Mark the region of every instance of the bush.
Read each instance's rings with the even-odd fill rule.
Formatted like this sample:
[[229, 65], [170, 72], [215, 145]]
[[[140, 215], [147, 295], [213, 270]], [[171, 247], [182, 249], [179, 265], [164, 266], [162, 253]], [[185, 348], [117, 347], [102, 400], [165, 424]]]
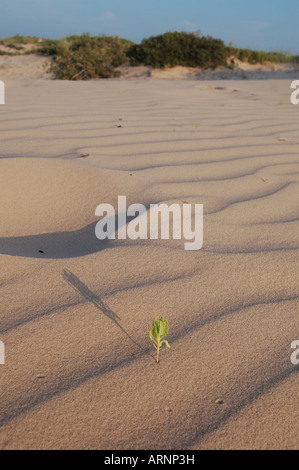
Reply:
[[36, 37], [21, 36], [17, 35], [9, 38], [0, 39], [0, 45], [8, 47], [13, 50], [0, 50], [0, 55], [27, 55], [38, 53], [53, 58], [50, 70], [56, 79], [77, 80], [96, 78], [108, 78], [115, 77], [121, 74], [115, 69], [119, 66], [128, 63], [135, 65], [145, 64], [157, 68], [172, 67], [177, 65], [203, 68], [223, 66], [227, 66], [229, 59], [233, 56], [243, 62], [248, 62], [252, 64], [262, 64], [266, 62], [284, 63], [289, 62], [299, 65], [299, 56], [292, 56], [286, 53], [278, 52], [267, 52], [236, 48], [231, 45], [226, 47], [222, 40], [193, 33], [177, 32], [169, 32], [165, 34], [144, 39], [140, 44], [135, 44], [122, 38], [102, 36], [93, 37], [88, 34], [71, 36], [57, 40], [43, 39]]
[[234, 56], [238, 59], [243, 62], [247, 62], [253, 64], [262, 64], [266, 62], [279, 63], [283, 63], [292, 62], [296, 63], [296, 56], [294, 57], [287, 53], [277, 52], [269, 52], [252, 50], [248, 49], [243, 49], [235, 48], [231, 47], [227, 47], [227, 56]]
[[15, 48], [18, 46], [20, 46], [28, 44], [36, 44], [41, 40], [37, 37], [23, 36], [19, 35], [15, 35], [15, 36], [0, 39], [0, 44], [2, 45], [6, 45], [7, 47], [11, 47]]
[[37, 52], [41, 54], [42, 55], [49, 56], [53, 56], [57, 54], [58, 40], [44, 40], [39, 48]]
[[193, 67], [215, 67], [226, 64], [226, 49], [223, 41], [219, 39], [215, 39], [209, 36], [208, 37], [200, 36], [194, 33], [176, 32], [168, 32], [168, 33], [143, 40], [140, 45], [134, 45], [129, 48], [127, 52], [131, 65], [138, 65], [142, 63], [157, 68], [163, 68], [167, 66], [173, 67], [179, 65]]
[[75, 80], [84, 80], [94, 78], [109, 78], [118, 76], [120, 73], [114, 69], [125, 63], [127, 59], [125, 52], [133, 43], [117, 37], [93, 37], [88, 34], [80, 36], [73, 36], [55, 41], [45, 41], [39, 51], [43, 55], [53, 56], [53, 62], [50, 69], [56, 79]]

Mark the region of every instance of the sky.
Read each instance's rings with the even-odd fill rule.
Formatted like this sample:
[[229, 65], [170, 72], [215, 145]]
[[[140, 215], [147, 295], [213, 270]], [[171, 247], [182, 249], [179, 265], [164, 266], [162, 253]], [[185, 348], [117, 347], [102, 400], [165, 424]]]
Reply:
[[147, 37], [171, 31], [183, 31], [190, 32], [199, 31], [203, 34], [222, 39], [228, 44], [232, 42], [234, 46], [268, 51], [273, 50], [299, 54], [299, 0], [131, 0], [0, 0], [0, 38], [17, 34], [53, 38], [88, 32], [92, 35], [116, 35], [137, 42]]

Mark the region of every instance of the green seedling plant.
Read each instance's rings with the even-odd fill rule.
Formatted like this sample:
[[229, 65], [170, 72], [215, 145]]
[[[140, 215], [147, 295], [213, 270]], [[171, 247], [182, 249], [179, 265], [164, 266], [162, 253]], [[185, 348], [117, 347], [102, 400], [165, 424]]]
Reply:
[[157, 351], [156, 361], [158, 364], [159, 360], [159, 352], [164, 342], [169, 349], [170, 347], [168, 341], [164, 339], [168, 333], [168, 321], [164, 319], [163, 315], [160, 319], [159, 321], [157, 316], [155, 318], [153, 322], [152, 328], [149, 333], [150, 339], [152, 340], [153, 344]]

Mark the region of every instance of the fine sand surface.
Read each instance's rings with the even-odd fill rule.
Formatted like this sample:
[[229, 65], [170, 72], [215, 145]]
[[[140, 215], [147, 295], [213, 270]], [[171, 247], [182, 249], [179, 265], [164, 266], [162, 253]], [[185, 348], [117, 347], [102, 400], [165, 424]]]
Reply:
[[[291, 363], [291, 343], [298, 338], [299, 196], [299, 107], [290, 104], [290, 80], [231, 81], [129, 79], [85, 82], [31, 81], [6, 80], [6, 105], [0, 107], [1, 126], [0, 175], [1, 200], [0, 209], [0, 339], [6, 346], [6, 365], [0, 365], [0, 449], [298, 449], [299, 423], [298, 368]], [[117, 205], [117, 195], [126, 195], [128, 203], [202, 203], [204, 207], [204, 245], [200, 251], [184, 251], [183, 240], [113, 240], [101, 242], [95, 238], [95, 208], [102, 203]], [[163, 315], [169, 320], [169, 348], [161, 350], [161, 362], [156, 365], [148, 334], [155, 315]]]

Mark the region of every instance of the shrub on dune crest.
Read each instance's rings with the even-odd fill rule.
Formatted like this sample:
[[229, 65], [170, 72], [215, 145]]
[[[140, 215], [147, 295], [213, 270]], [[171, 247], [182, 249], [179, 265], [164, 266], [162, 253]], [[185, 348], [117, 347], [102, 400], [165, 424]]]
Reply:
[[[181, 66], [205, 68], [215, 68], [221, 66], [229, 66], [232, 57], [244, 62], [255, 64], [261, 64], [267, 62], [274, 62], [279, 63], [288, 62], [299, 63], [299, 56], [292, 56], [286, 53], [257, 51], [237, 48], [230, 45], [226, 46], [222, 40], [194, 33], [178, 32], [167, 32], [167, 33], [145, 39], [139, 44], [117, 37], [107, 36], [91, 36], [87, 33], [80, 36], [76, 35], [56, 40], [23, 37], [17, 36], [0, 40], [0, 45], [13, 45], [14, 49], [22, 48], [24, 44], [33, 44], [35, 48], [24, 50], [23, 54], [39, 53], [43, 55], [52, 57], [52, 64], [50, 68], [54, 78], [68, 80], [83, 80], [95, 78], [110, 78], [119, 76], [120, 72], [116, 68], [124, 64], [138, 65], [143, 64], [158, 68]], [[12, 54], [9, 52], [0, 50], [0, 54]]]
[[168, 32], [168, 33], [143, 40], [140, 45], [132, 45], [126, 53], [130, 59], [132, 65], [137, 65], [141, 63], [155, 67], [160, 68], [176, 66], [203, 67], [215, 67], [226, 64], [226, 48], [223, 41], [219, 39], [215, 39], [209, 36], [205, 37], [195, 33], [175, 32]]
[[84, 80], [94, 78], [109, 78], [118, 76], [119, 72], [114, 69], [121, 65], [127, 60], [125, 52], [132, 43], [123, 39], [116, 37], [93, 37], [88, 34], [80, 36], [73, 36], [54, 41], [48, 41], [40, 48], [39, 52], [44, 55], [53, 56], [53, 63], [50, 70], [56, 79], [75, 80]]

